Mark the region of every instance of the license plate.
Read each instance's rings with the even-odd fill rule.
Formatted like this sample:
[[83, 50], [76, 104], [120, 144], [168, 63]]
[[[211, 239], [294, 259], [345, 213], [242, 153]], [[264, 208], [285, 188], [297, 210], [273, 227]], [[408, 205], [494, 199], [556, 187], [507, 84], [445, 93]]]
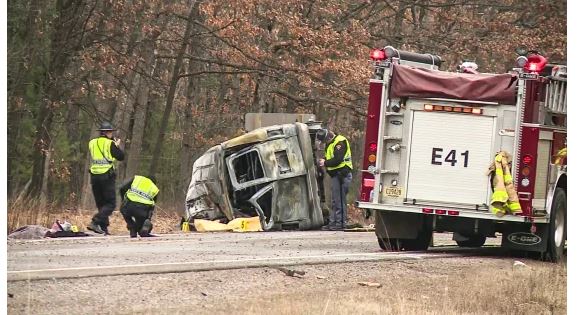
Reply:
[[530, 73], [520, 73], [519, 76], [520, 79], [527, 80], [536, 80], [540, 77], [539, 76], [538, 74]]
[[384, 193], [386, 196], [393, 197], [400, 197], [402, 194], [402, 188], [390, 186], [385, 188]]

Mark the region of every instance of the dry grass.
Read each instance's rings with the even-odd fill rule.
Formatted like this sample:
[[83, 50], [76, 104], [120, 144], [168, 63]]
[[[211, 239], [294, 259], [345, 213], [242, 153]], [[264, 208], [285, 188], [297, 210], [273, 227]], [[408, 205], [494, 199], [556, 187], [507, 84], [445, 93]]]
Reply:
[[[501, 269], [494, 266], [460, 269], [443, 273], [421, 270], [409, 271], [400, 276], [388, 276], [378, 280], [384, 285], [380, 289], [351, 286], [329, 290], [321, 288], [316, 292], [303, 292], [273, 296], [267, 300], [244, 301], [242, 313], [251, 314], [566, 314], [566, 264], [532, 263], [532, 267], [517, 269]], [[455, 269], [451, 263], [448, 267]]]
[[368, 219], [365, 218], [365, 209], [358, 208], [356, 207], [352, 204], [348, 204], [347, 206], [348, 212], [348, 219], [350, 223], [357, 223], [362, 225], [363, 226], [367, 226], [370, 224], [374, 223], [374, 219], [375, 218], [371, 217]]
[[[20, 200], [15, 202], [11, 201], [8, 202], [8, 211], [7, 220], [8, 234], [16, 229], [25, 225], [39, 225], [50, 228], [57, 219], [62, 221], [66, 220], [74, 225], [77, 225], [81, 231], [86, 231], [86, 225], [90, 223], [92, 217], [96, 212], [96, 210], [90, 210], [74, 208], [64, 208], [51, 205], [44, 207], [40, 207], [38, 202], [33, 200]], [[174, 212], [162, 210], [162, 208], [157, 208], [153, 217], [154, 233], [168, 233], [179, 229], [180, 215]], [[109, 232], [114, 235], [122, 235], [127, 234], [126, 223], [117, 208], [110, 218]]]

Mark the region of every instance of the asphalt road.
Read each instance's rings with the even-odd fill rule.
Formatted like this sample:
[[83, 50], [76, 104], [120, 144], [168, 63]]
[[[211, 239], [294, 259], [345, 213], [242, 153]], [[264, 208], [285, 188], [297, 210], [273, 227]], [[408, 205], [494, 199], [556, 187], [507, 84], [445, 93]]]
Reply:
[[[99, 276], [166, 273], [282, 266], [394, 260], [412, 260], [432, 258], [453, 257], [465, 255], [499, 255], [500, 248], [493, 246], [480, 249], [459, 249], [455, 246], [450, 234], [435, 234], [434, 247], [427, 252], [385, 252], [380, 250], [373, 232], [341, 232], [307, 231], [308, 232], [232, 233], [194, 233], [165, 235], [154, 238], [138, 239], [130, 239], [125, 236], [76, 238], [74, 239], [8, 240], [8, 281], [90, 277]], [[498, 244], [499, 239], [488, 239], [487, 244]]]

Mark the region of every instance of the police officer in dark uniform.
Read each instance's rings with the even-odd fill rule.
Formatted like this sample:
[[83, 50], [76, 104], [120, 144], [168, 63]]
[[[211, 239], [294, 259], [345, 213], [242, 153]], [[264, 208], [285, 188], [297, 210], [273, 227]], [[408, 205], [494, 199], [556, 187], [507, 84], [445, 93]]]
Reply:
[[142, 237], [148, 237], [152, 236], [150, 233], [153, 227], [151, 220], [159, 190], [155, 183], [156, 179], [152, 176], [147, 177], [136, 175], [121, 187], [119, 191], [123, 201], [120, 211], [127, 224], [131, 239], [137, 237], [137, 234]]
[[86, 228], [100, 234], [108, 235], [109, 217], [113, 212], [116, 206], [115, 181], [116, 177], [114, 164], [116, 160], [120, 161], [124, 160], [124, 153], [120, 148], [120, 139], [113, 138], [113, 133], [116, 129], [108, 122], [104, 122], [98, 130], [100, 131], [100, 136], [89, 141], [89, 149], [91, 157], [90, 173], [91, 175], [91, 184], [93, 193], [98, 211], [93, 217], [91, 222]]
[[352, 179], [352, 170], [353, 168], [349, 141], [343, 135], [335, 135], [333, 132], [326, 129], [321, 129], [316, 135], [317, 140], [325, 144], [325, 158], [318, 161], [318, 165], [324, 166], [331, 179], [332, 201], [332, 209], [330, 213], [330, 217], [329, 224], [321, 228], [324, 230], [342, 230], [346, 228], [347, 218], [347, 213], [346, 198]]

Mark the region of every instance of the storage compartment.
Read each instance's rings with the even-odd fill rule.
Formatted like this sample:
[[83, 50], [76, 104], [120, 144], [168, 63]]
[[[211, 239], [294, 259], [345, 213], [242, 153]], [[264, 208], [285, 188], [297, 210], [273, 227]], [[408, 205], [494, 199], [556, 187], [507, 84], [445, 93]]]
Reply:
[[423, 201], [475, 205], [487, 204], [490, 186], [488, 178], [485, 173], [493, 157], [492, 146], [494, 130], [494, 117], [469, 114], [415, 111], [413, 116], [408, 173], [406, 198], [411, 201], [416, 198], [417, 202]]

